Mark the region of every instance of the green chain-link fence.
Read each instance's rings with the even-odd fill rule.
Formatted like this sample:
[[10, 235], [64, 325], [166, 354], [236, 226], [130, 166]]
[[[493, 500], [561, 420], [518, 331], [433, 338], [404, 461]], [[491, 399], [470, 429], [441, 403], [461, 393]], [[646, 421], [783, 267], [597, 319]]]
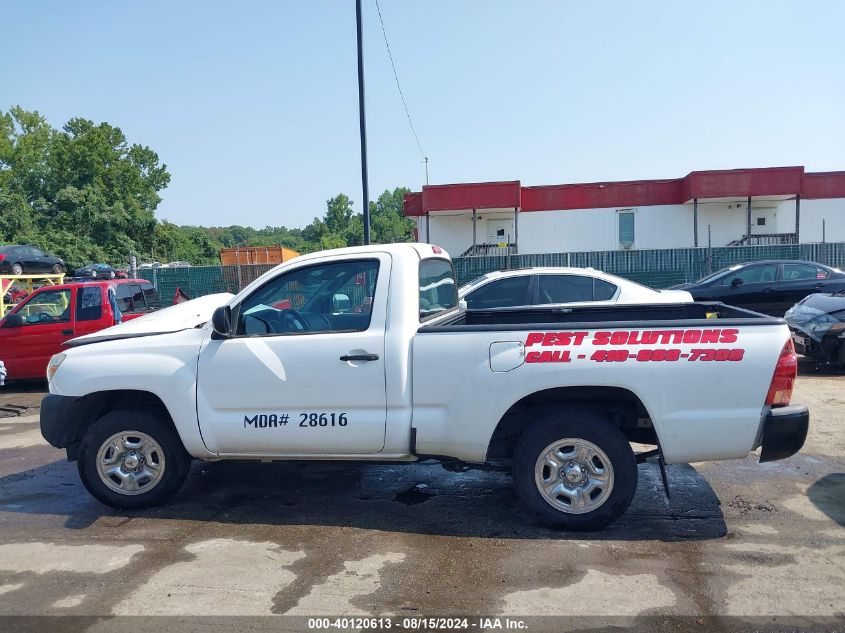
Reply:
[[[817, 243], [811, 244], [639, 250], [458, 257], [454, 262], [459, 283], [463, 284], [485, 273], [497, 270], [542, 266], [590, 267], [623, 277], [654, 288], [664, 288], [675, 284], [693, 281], [732, 264], [769, 259], [793, 259], [813, 261], [845, 269], [845, 243]], [[178, 288], [190, 298], [221, 292], [236, 293], [263, 273], [271, 269], [274, 265], [245, 265], [241, 266], [201, 266], [182, 268], [140, 269], [137, 275], [151, 281], [157, 289], [165, 306], [170, 303]]]
[[158, 291], [164, 305], [169, 305], [178, 288], [191, 299], [201, 296], [215, 293], [228, 292], [235, 294], [255, 279], [275, 266], [273, 263], [266, 265], [218, 266], [201, 266], [178, 268], [165, 268], [139, 269], [138, 276], [151, 281]]
[[739, 263], [769, 259], [789, 259], [813, 261], [845, 269], [845, 243], [818, 243], [810, 244], [723, 247], [713, 248], [659, 249], [622, 251], [607, 251], [463, 257], [454, 259], [459, 284], [463, 284], [490, 271], [540, 266], [590, 267], [656, 288], [663, 288], [676, 284], [693, 281], [727, 266]]

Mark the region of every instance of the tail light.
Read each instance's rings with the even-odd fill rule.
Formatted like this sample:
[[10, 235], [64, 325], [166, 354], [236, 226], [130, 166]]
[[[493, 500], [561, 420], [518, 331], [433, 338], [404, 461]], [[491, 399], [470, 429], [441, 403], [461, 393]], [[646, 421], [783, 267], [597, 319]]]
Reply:
[[3, 261], [5, 259], [6, 255], [1, 253], [0, 254], [0, 261]]
[[765, 404], [775, 407], [789, 405], [791, 398], [794, 384], [797, 374], [797, 358], [792, 341], [788, 339], [783, 348], [778, 359], [766, 399]]

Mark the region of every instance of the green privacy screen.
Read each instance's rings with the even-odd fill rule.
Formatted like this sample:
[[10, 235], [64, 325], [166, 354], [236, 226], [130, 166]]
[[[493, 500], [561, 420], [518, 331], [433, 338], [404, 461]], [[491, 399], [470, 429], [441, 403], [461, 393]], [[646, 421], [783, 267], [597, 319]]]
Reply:
[[[655, 288], [665, 288], [676, 284], [693, 281], [727, 266], [739, 263], [769, 259], [789, 259], [813, 261], [835, 267], [845, 268], [845, 243], [829, 243], [701, 248], [631, 250], [460, 257], [453, 260], [460, 285], [490, 271], [541, 266], [592, 267]], [[170, 305], [178, 288], [190, 298], [221, 292], [237, 293], [249, 283], [268, 270], [274, 265], [246, 265], [242, 266], [201, 266], [186, 268], [139, 269], [138, 276], [150, 280], [158, 290], [164, 305]]]

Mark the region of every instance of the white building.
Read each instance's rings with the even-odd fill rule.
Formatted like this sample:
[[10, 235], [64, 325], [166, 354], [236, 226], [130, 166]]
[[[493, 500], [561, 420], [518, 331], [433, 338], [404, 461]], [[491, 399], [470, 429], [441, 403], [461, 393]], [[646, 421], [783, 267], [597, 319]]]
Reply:
[[803, 166], [692, 172], [685, 177], [674, 179], [523, 187], [519, 181], [424, 186], [422, 192], [405, 194], [405, 215], [417, 219], [418, 240], [438, 244], [454, 256], [511, 252], [524, 254], [629, 249], [645, 249], [748, 244], [785, 244], [823, 242], [845, 242], [845, 172], [806, 173]]

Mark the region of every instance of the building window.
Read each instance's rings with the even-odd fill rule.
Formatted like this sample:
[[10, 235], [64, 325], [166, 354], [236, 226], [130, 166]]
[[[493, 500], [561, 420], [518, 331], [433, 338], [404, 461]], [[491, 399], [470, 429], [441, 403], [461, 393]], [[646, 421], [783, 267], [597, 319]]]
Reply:
[[620, 247], [627, 249], [633, 247], [635, 243], [635, 212], [631, 209], [617, 210], [618, 232], [618, 238]]

